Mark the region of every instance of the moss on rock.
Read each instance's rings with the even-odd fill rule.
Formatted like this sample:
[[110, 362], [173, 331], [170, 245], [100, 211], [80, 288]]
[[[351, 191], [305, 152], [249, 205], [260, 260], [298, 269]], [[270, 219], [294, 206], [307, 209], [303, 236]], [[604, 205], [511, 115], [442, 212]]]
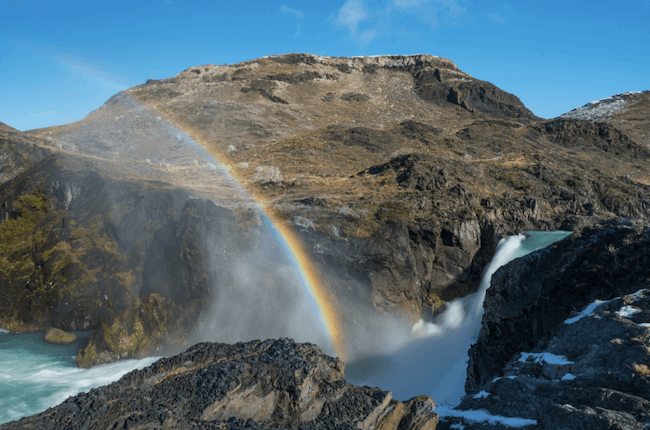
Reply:
[[46, 331], [44, 340], [48, 343], [56, 344], [61, 345], [72, 343], [76, 340], [76, 335], [73, 333], [69, 333], [57, 328], [51, 328]]
[[116, 317], [110, 325], [102, 323], [100, 327], [93, 332], [87, 346], [78, 353], [77, 360], [79, 367], [88, 368], [98, 364], [130, 358], [142, 358], [151, 353], [153, 349], [159, 346], [167, 331], [168, 310], [165, 305], [165, 299], [157, 294], [150, 294], [145, 301], [125, 310]]

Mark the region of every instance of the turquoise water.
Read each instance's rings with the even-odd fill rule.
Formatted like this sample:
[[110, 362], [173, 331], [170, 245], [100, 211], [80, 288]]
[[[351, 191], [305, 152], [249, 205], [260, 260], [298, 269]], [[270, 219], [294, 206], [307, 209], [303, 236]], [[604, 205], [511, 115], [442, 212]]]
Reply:
[[[89, 370], [76, 368], [75, 354], [82, 340], [63, 346], [43, 343], [43, 333], [25, 334], [17, 334], [0, 331], [0, 424], [43, 411], [64, 401], [68, 397], [114, 381], [134, 369], [145, 367], [157, 360], [157, 358], [148, 358], [141, 360], [129, 360], [95, 367]], [[75, 333], [83, 336], [89, 333]]]

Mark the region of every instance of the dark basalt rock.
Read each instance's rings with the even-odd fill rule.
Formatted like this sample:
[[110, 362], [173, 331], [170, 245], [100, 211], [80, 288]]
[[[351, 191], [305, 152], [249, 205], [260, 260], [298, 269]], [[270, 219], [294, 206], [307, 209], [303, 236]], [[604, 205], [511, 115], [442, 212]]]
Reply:
[[419, 396], [404, 403], [392, 399], [391, 393], [376, 388], [352, 386], [344, 381], [344, 363], [324, 354], [313, 344], [299, 344], [287, 339], [238, 343], [233, 345], [205, 343], [195, 345], [181, 354], [160, 360], [146, 368], [131, 372], [116, 382], [70, 398], [61, 404], [42, 413], [0, 426], [4, 429], [135, 428], [210, 429], [303, 429], [434, 430], [438, 420], [434, 403], [428, 396]]
[[413, 74], [415, 79], [416, 93], [424, 100], [438, 104], [451, 103], [471, 112], [477, 111], [497, 117], [517, 119], [526, 122], [534, 121], [538, 118], [529, 110], [523, 104], [515, 95], [505, 92], [489, 82], [474, 79], [456, 70], [434, 69], [435, 70], [426, 69]]
[[[486, 409], [493, 414], [538, 420], [538, 428], [590, 428], [645, 428], [650, 420], [650, 383], [648, 367], [650, 355], [646, 346], [650, 340], [650, 330], [638, 324], [650, 322], [650, 229], [649, 222], [633, 219], [618, 219], [587, 227], [548, 248], [513, 261], [496, 272], [486, 296], [481, 330], [476, 344], [470, 349], [466, 389], [468, 394], [461, 403], [461, 409]], [[601, 305], [581, 314], [584, 308], [600, 299]]]
[[549, 135], [552, 141], [557, 142], [566, 147], [592, 146], [606, 152], [617, 155], [641, 159], [646, 159], [650, 157], [650, 150], [644, 145], [639, 144], [620, 131], [610, 124], [602, 122], [592, 122], [587, 120], [564, 118], [560, 117], [546, 122], [540, 128]]

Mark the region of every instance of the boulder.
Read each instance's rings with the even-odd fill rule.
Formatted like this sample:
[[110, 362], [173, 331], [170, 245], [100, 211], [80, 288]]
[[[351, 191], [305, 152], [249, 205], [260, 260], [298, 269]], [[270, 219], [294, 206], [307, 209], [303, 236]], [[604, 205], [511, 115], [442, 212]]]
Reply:
[[69, 333], [57, 328], [49, 328], [45, 334], [44, 341], [48, 343], [56, 344], [60, 345], [72, 343], [76, 340], [76, 335], [73, 333]]

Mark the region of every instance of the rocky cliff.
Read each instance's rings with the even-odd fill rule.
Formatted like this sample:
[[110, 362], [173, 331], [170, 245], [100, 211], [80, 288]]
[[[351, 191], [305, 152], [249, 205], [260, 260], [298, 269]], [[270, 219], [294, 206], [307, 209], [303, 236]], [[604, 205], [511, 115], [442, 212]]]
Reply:
[[[233, 268], [253, 255], [270, 255], [263, 246], [270, 241], [255, 210], [256, 198], [282, 224], [294, 230], [305, 244], [339, 307], [349, 332], [347, 349], [353, 354], [377, 345], [377, 323], [399, 319], [407, 326], [422, 317], [431, 319], [446, 301], [474, 291], [500, 237], [529, 229], [572, 229], [617, 216], [646, 217], [650, 198], [646, 165], [649, 156], [645, 119], [648, 93], [627, 95], [625, 117], [563, 118], [545, 121], [532, 115], [515, 96], [464, 73], [450, 60], [425, 55], [360, 58], [336, 58], [290, 53], [231, 65], [191, 67], [172, 78], [154, 81], [123, 91], [78, 123], [27, 132], [4, 131], [3, 152], [28, 143], [38, 149], [22, 160], [25, 171], [1, 185], [3, 225], [14, 245], [8, 248], [0, 291], [10, 311], [3, 314], [2, 326], [14, 330], [94, 328], [92, 348], [80, 357], [85, 365], [151, 352], [217, 322], [195, 320], [204, 304], [198, 297], [223, 296], [238, 282], [227, 270], [208, 271], [206, 267]], [[279, 275], [268, 276], [259, 271], [251, 277], [257, 286], [275, 276], [275, 285], [284, 284]], [[223, 256], [230, 243], [236, 244], [231, 258]], [[156, 334], [142, 337], [140, 326]], [[165, 321], [178, 322], [178, 328], [170, 328]]]
[[428, 396], [419, 396], [402, 403], [393, 399], [390, 393], [376, 388], [352, 386], [344, 381], [344, 363], [324, 354], [313, 344], [297, 344], [288, 339], [238, 343], [233, 345], [201, 343], [176, 356], [161, 359], [149, 367], [132, 372], [110, 385], [71, 397], [61, 404], [42, 413], [0, 426], [4, 429], [130, 428], [195, 429], [355, 429], [381, 430], [434, 430], [438, 420], [434, 402]]
[[[494, 415], [522, 418], [538, 422], [535, 428], [556, 429], [647, 428], [649, 417], [650, 382], [648, 368], [650, 356], [647, 346], [650, 339], [650, 287], [649, 270], [650, 223], [630, 218], [609, 221], [585, 228], [548, 248], [513, 261], [496, 272], [486, 296], [481, 330], [477, 342], [471, 348], [466, 385], [467, 395], [458, 409], [465, 410], [485, 410]], [[451, 418], [439, 428], [461, 423], [469, 428], [484, 428], [480, 425]]]

